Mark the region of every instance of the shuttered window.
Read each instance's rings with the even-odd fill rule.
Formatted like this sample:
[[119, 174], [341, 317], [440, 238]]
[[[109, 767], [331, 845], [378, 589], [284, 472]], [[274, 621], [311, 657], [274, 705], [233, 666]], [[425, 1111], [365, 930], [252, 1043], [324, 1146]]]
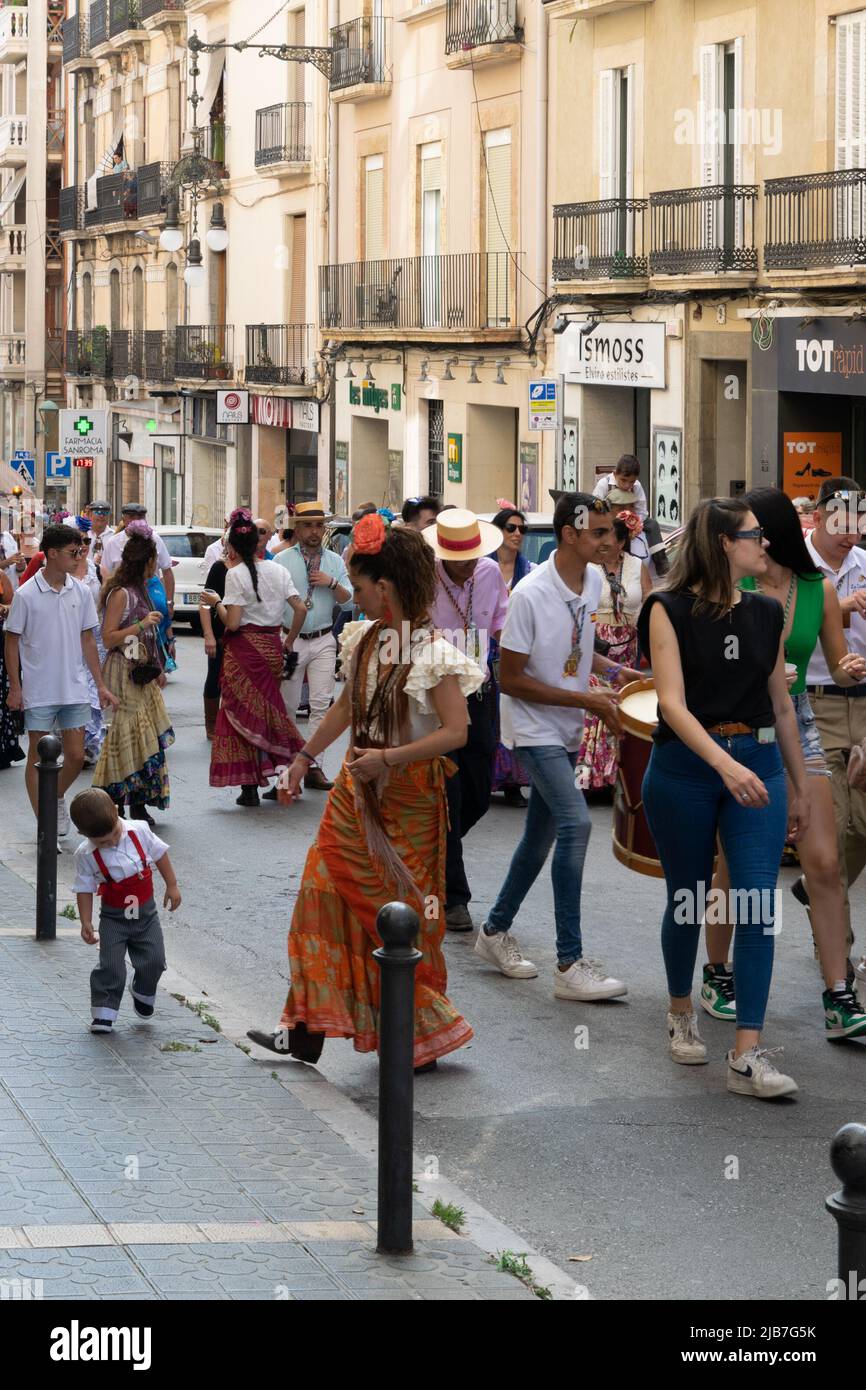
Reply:
[[439, 255], [441, 248], [441, 211], [442, 169], [441, 142], [437, 142], [421, 146], [422, 243], [421, 248], [422, 255]]
[[382, 154], [365, 157], [364, 166], [364, 259], [369, 261], [383, 259], [385, 255], [384, 212], [384, 158]]
[[486, 132], [484, 137], [486, 162], [485, 249], [489, 253], [486, 259], [486, 285], [487, 322], [489, 326], [503, 326], [509, 322], [509, 286], [511, 277], [508, 253], [512, 246], [512, 152], [510, 127]]
[[291, 217], [291, 281], [289, 315], [289, 323], [303, 323], [306, 318], [306, 221], [305, 214]]
[[866, 10], [838, 17], [836, 25], [836, 169], [866, 168]]

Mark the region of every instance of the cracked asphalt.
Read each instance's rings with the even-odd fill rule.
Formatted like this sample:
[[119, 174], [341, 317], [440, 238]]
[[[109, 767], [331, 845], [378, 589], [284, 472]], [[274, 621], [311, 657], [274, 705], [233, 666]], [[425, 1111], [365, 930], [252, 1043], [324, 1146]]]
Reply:
[[[726, 1093], [723, 1056], [732, 1039], [732, 1027], [702, 1015], [701, 1028], [711, 1056], [707, 1067], [676, 1067], [667, 1056], [664, 979], [658, 940], [664, 886], [626, 871], [611, 856], [611, 808], [594, 807], [583, 907], [585, 951], [629, 983], [628, 999], [595, 1006], [553, 1000], [553, 914], [549, 873], [539, 880], [514, 927], [522, 948], [540, 969], [535, 981], [507, 981], [472, 955], [472, 935], [448, 935], [449, 995], [475, 1028], [475, 1041], [416, 1084], [416, 1145], [432, 1175], [439, 1169], [600, 1299], [823, 1299], [835, 1269], [835, 1228], [823, 1201], [838, 1185], [827, 1161], [830, 1141], [843, 1122], [866, 1120], [866, 1043], [831, 1045], [824, 1040], [820, 981], [804, 914], [787, 890], [794, 874], [785, 870], [783, 915], [765, 1041], [785, 1048], [784, 1064], [801, 1086], [798, 1100], [770, 1105]], [[157, 818], [171, 848], [185, 902], [166, 935], [169, 962], [209, 994], [218, 1017], [221, 1003], [243, 1010], [252, 1025], [276, 1024], [287, 985], [286, 932], [300, 872], [324, 802], [315, 792], [291, 809], [268, 804], [255, 813], [236, 809], [233, 792], [209, 789], [200, 695], [205, 670], [201, 641], [185, 634], [179, 640], [179, 669], [166, 694], [179, 740], [170, 752], [172, 806]], [[522, 811], [495, 804], [465, 843], [475, 918], [480, 922], [497, 893], [521, 830]], [[375, 1111], [378, 1065], [341, 1042], [325, 1048], [320, 1069], [366, 1110]], [[13, 837], [31, 833], [19, 768], [1, 775]], [[858, 945], [864, 950], [863, 888], [853, 898]], [[332, 749], [325, 767], [336, 772], [339, 754]]]

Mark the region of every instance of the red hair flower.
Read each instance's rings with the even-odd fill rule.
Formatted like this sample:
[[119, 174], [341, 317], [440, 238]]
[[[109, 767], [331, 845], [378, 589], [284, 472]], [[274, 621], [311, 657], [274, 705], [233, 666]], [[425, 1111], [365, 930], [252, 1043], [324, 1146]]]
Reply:
[[630, 510], [619, 511], [617, 519], [624, 523], [631, 537], [639, 536], [643, 530], [643, 523], [636, 513]]
[[354, 554], [375, 554], [380, 551], [387, 537], [387, 531], [383, 518], [375, 511], [366, 515], [359, 520], [354, 527], [352, 543]]

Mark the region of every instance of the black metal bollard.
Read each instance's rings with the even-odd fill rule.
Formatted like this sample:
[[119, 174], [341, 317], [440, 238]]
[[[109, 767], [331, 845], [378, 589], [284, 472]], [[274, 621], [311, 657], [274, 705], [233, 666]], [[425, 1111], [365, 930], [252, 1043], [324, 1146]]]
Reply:
[[61, 741], [54, 734], [46, 734], [38, 743], [39, 760], [36, 765], [38, 776], [37, 896], [36, 913], [36, 940], [56, 940], [57, 884], [57, 832], [59, 759], [62, 751]]
[[842, 1183], [841, 1189], [826, 1199], [826, 1207], [837, 1222], [838, 1230], [838, 1278], [845, 1290], [844, 1296], [856, 1301], [861, 1295], [861, 1280], [863, 1286], [862, 1293], [866, 1297], [866, 1125], [850, 1123], [841, 1128], [832, 1141], [830, 1154], [833, 1170]]
[[414, 974], [422, 955], [413, 947], [419, 931], [419, 915], [405, 903], [393, 902], [380, 909], [375, 925], [384, 945], [373, 952], [381, 973], [379, 1029], [378, 1251], [385, 1253], [411, 1253], [412, 1249], [412, 1200], [414, 993]]

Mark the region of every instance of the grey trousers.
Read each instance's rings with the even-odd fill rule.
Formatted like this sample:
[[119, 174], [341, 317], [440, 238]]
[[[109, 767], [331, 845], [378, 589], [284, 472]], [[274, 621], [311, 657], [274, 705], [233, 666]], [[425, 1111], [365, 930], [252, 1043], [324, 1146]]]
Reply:
[[164, 942], [155, 900], [151, 900], [140, 909], [138, 919], [127, 920], [122, 909], [102, 907], [99, 922], [99, 963], [90, 976], [92, 1015], [95, 1019], [116, 1020], [126, 982], [126, 954], [133, 966], [132, 995], [144, 1004], [155, 1005], [158, 982], [166, 967]]

